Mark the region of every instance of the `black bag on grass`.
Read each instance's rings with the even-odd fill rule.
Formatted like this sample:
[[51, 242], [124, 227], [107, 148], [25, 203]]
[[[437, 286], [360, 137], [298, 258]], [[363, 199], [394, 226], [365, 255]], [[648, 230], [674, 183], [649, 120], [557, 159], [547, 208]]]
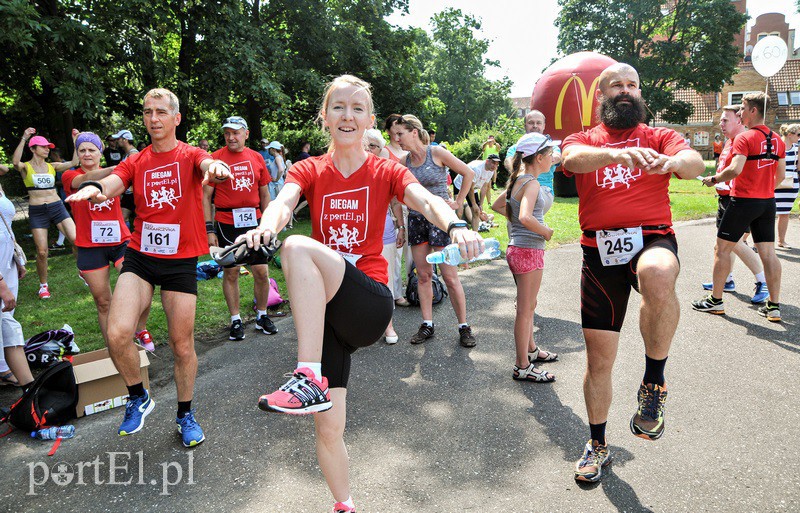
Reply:
[[[418, 283], [416, 268], [413, 264], [408, 275], [408, 280], [405, 294], [406, 298], [411, 305], [419, 306]], [[432, 304], [439, 304], [448, 294], [447, 290], [443, 283], [438, 276], [438, 266], [434, 265], [433, 270], [432, 281], [433, 299]]]
[[20, 399], [12, 405], [7, 416], [0, 420], [9, 422], [18, 429], [28, 432], [32, 432], [46, 427], [62, 425], [76, 417], [75, 411], [78, 401], [78, 390], [71, 362], [63, 361], [54, 364], [46, 369], [39, 375]]

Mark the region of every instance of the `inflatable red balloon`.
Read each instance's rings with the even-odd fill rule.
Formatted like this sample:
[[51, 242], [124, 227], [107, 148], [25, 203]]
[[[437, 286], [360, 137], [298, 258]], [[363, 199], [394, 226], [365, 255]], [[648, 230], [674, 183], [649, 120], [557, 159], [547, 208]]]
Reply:
[[595, 92], [598, 85], [600, 73], [609, 66], [616, 63], [614, 59], [595, 52], [579, 52], [567, 56], [553, 63], [536, 82], [530, 104], [531, 108], [542, 112], [546, 119], [546, 133], [557, 139], [563, 140], [569, 135], [597, 125]]

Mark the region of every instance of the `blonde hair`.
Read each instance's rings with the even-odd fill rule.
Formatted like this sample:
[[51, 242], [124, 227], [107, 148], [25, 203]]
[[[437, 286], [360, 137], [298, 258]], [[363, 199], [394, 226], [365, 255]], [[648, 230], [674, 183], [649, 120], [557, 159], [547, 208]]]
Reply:
[[368, 150], [369, 143], [373, 143], [379, 145], [382, 150], [385, 145], [385, 141], [382, 134], [378, 129], [373, 128], [365, 131], [364, 138], [364, 147]]
[[[324, 123], [325, 116], [330, 100], [333, 91], [339, 87], [354, 86], [366, 92], [368, 99], [367, 106], [370, 114], [374, 116], [374, 105], [372, 95], [372, 89], [370, 84], [362, 79], [352, 75], [342, 75], [337, 77], [326, 85], [320, 109], [316, 120], [324, 132], [328, 133]], [[334, 151], [334, 143], [330, 139], [328, 147], [328, 154]]]
[[420, 120], [415, 116], [410, 114], [406, 114], [396, 121], [395, 123], [403, 126], [409, 130], [417, 130], [420, 141], [425, 145], [430, 144], [430, 137], [428, 133], [424, 128]]
[[143, 99], [143, 105], [147, 100], [148, 98], [159, 99], [165, 98], [168, 100], [171, 112], [175, 114], [179, 113], [179, 102], [178, 98], [174, 93], [169, 90], [165, 88], [154, 88], [146, 93]]

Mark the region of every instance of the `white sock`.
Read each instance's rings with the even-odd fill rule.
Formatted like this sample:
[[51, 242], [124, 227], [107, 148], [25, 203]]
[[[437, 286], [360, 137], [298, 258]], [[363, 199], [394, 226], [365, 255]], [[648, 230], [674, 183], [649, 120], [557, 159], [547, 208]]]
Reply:
[[470, 325], [467, 323], [460, 323], [459, 325], [458, 323], [458, 328], [468, 327]]
[[257, 318], [260, 318], [267, 315], [267, 311], [265, 310], [257, 310]]
[[48, 287], [48, 285], [45, 281], [45, 283], [40, 283], [40, 290], [44, 289], [44, 288]]
[[321, 362], [298, 362], [296, 370], [305, 367], [311, 369], [315, 376], [318, 380], [321, 376]]
[[341, 503], [350, 508], [354, 508], [354, 504], [353, 500], [351, 496], [349, 496], [347, 500]]
[[233, 322], [237, 320], [241, 320], [241, 318], [240, 314], [235, 314], [237, 315], [231, 315], [231, 322]]
[[764, 272], [762, 272], [755, 275], [755, 278], [757, 282], [765, 283], [766, 281]]
[[733, 281], [734, 278], [732, 272], [728, 275], [728, 276], [726, 280], [726, 282], [731, 281]]
[[433, 321], [431, 320], [423, 320], [423, 324], [425, 324], [431, 327], [433, 327]]
[[59, 233], [56, 244], [59, 245], [63, 245], [65, 240], [65, 236], [63, 233], [59, 232]]

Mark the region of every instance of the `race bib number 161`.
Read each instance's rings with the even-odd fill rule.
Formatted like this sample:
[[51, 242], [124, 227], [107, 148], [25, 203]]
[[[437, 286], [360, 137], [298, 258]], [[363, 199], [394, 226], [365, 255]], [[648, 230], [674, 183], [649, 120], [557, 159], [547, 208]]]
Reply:
[[177, 253], [180, 236], [180, 224], [170, 224], [152, 223], [144, 222], [142, 226], [141, 245], [141, 252], [158, 255], [172, 255]]

